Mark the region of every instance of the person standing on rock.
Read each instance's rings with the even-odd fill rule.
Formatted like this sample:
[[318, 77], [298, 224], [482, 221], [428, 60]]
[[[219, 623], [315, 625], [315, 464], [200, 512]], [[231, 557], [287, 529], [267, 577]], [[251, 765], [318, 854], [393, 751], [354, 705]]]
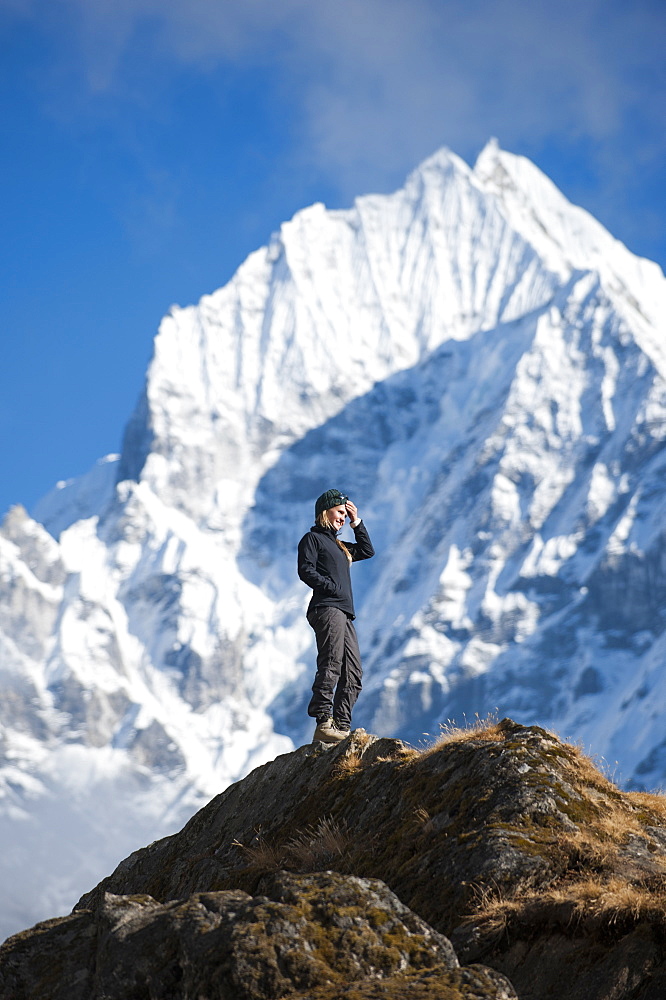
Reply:
[[[298, 576], [314, 591], [307, 610], [307, 620], [315, 633], [317, 648], [317, 668], [307, 715], [317, 720], [313, 742], [337, 743], [350, 734], [352, 711], [361, 689], [362, 671], [359, 648], [354, 623], [355, 618], [350, 571], [351, 563], [372, 557], [374, 550], [367, 531], [353, 502], [338, 490], [330, 489], [321, 495], [315, 502], [315, 523], [300, 541], [298, 548]], [[355, 537], [355, 542], [342, 542], [337, 536], [348, 515]]]

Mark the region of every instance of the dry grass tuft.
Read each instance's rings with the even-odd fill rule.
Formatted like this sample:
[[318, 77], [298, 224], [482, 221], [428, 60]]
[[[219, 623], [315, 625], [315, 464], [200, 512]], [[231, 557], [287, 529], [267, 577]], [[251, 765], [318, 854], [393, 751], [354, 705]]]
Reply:
[[283, 869], [301, 873], [308, 873], [327, 869], [340, 862], [344, 856], [350, 840], [347, 830], [330, 818], [323, 818], [317, 824], [298, 833], [285, 843], [280, 844], [270, 843], [258, 833], [251, 845], [245, 845], [237, 841], [233, 844], [242, 851], [247, 861], [246, 868], [256, 875], [267, 874]]
[[277, 871], [283, 867], [283, 849], [265, 840], [262, 835], [258, 834], [251, 845], [245, 845], [238, 841], [234, 841], [233, 846], [241, 850], [247, 861], [247, 867], [260, 875]]
[[337, 761], [332, 772], [334, 775], [345, 776], [358, 770], [362, 763], [362, 758], [360, 754], [353, 751], [348, 752]]
[[[604, 764], [590, 756], [579, 744], [563, 743], [565, 754], [563, 758], [563, 766], [571, 772], [581, 782], [607, 795], [623, 795], [611, 778], [603, 773]], [[554, 733], [554, 738], [559, 739]]]
[[486, 718], [482, 718], [477, 715], [473, 721], [466, 721], [460, 726], [452, 719], [440, 724], [440, 734], [431, 745], [425, 747], [421, 752], [421, 756], [426, 756], [452, 744], [476, 740], [499, 741], [504, 738], [501, 725], [494, 714], [489, 714]]
[[571, 932], [583, 929], [587, 932], [616, 930], [625, 933], [643, 920], [666, 929], [666, 896], [642, 885], [632, 885], [621, 877], [613, 877], [606, 880], [591, 878], [539, 892], [525, 892], [507, 901], [491, 891], [479, 894], [479, 905], [472, 920], [484, 933], [497, 937], [512, 930], [527, 929], [534, 931], [546, 926]]
[[408, 836], [427, 837], [433, 833], [435, 829], [430, 812], [425, 808], [421, 806], [414, 809], [412, 815], [407, 821], [405, 827], [405, 835]]
[[580, 829], [574, 833], [561, 834], [558, 839], [557, 846], [567, 860], [567, 871], [572, 872], [602, 873], [612, 871], [618, 860], [618, 844], [608, 839], [602, 840], [594, 833], [585, 829]]
[[431, 816], [428, 810], [423, 807], [417, 807], [414, 811], [414, 817], [417, 824], [423, 827], [431, 823]]
[[626, 796], [638, 809], [647, 814], [646, 818], [652, 822], [652, 825], [666, 825], [666, 795], [662, 793], [634, 792], [626, 792]]
[[658, 903], [653, 892], [643, 886], [629, 884], [623, 879], [616, 877], [604, 882], [588, 880], [576, 886], [574, 896], [576, 903], [575, 917], [582, 920], [591, 917], [608, 926], [619, 924], [633, 924], [644, 918], [653, 919], [657, 916], [663, 925], [666, 914], [666, 899]]
[[309, 828], [291, 839], [285, 847], [285, 867], [303, 873], [316, 871], [329, 868], [343, 856], [350, 841], [348, 831], [330, 818], [322, 818], [315, 827]]

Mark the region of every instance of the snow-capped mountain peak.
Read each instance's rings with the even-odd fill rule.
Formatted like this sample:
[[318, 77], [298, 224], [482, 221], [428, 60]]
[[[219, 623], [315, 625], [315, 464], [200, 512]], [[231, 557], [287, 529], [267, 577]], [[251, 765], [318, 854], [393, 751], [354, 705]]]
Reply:
[[[445, 148], [422, 163], [397, 192], [359, 197], [350, 209], [330, 211], [319, 203], [299, 212], [243, 263], [228, 284], [188, 308], [173, 307], [159, 327], [142, 397], [128, 423], [120, 456], [110, 456], [79, 480], [60, 484], [29, 515], [14, 508], [0, 532], [0, 668], [10, 697], [2, 708], [3, 792], [0, 833], [8, 863], [6, 927], [11, 930], [65, 906], [136, 845], [174, 829], [201, 801], [255, 765], [312, 736], [306, 713], [314, 645], [303, 613], [309, 595], [294, 573], [295, 545], [311, 523], [313, 498], [333, 484], [356, 499], [378, 554], [353, 572], [366, 679], [355, 723], [418, 741], [446, 718], [493, 711], [556, 728], [620, 764], [624, 781], [638, 786], [659, 783], [666, 772], [662, 735], [666, 693], [659, 669], [664, 650], [664, 326], [666, 283], [657, 265], [636, 258], [527, 160], [503, 151], [492, 141], [471, 168]], [[62, 879], [43, 891], [44, 868], [34, 860], [46, 851], [62, 855]], [[18, 872], [32, 872], [33, 886], [19, 881]]]

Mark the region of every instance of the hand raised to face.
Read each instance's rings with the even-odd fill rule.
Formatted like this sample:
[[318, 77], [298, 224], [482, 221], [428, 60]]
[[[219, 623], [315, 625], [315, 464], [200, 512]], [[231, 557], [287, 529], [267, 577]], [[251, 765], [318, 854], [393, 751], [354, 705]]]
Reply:
[[359, 516], [357, 508], [354, 503], [349, 500], [345, 503], [346, 512], [350, 519], [352, 523], [357, 520]]

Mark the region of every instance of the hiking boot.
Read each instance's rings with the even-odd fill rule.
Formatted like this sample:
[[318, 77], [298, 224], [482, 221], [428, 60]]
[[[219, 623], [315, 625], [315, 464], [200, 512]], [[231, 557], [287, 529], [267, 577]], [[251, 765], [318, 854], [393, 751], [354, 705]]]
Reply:
[[313, 738], [313, 742], [336, 743], [345, 739], [349, 734], [350, 730], [343, 730], [339, 729], [332, 718], [327, 718], [317, 724]]

